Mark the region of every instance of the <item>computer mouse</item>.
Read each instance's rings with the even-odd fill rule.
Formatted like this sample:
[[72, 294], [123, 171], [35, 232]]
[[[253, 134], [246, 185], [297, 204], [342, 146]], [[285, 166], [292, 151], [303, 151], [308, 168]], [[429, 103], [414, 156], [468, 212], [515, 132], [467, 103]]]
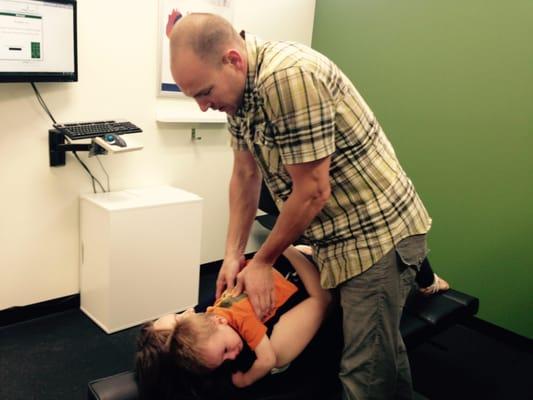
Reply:
[[122, 139], [119, 135], [113, 134], [106, 134], [104, 137], [105, 141], [113, 145], [116, 145], [120, 147], [126, 147], [127, 145], [123, 138]]

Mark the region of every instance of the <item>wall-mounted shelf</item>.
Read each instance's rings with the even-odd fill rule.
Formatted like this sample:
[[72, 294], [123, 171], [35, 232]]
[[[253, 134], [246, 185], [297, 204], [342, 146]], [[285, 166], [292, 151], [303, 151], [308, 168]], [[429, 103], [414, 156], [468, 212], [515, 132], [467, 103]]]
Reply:
[[158, 110], [156, 114], [156, 121], [166, 123], [182, 123], [186, 124], [209, 123], [223, 124], [227, 122], [227, 118], [226, 114], [219, 112], [215, 111], [201, 112], [197, 112], [189, 114], [178, 113], [167, 110]]
[[159, 98], [157, 102], [156, 115], [156, 121], [161, 123], [180, 124], [191, 125], [191, 141], [201, 140], [201, 136], [197, 135], [196, 130], [200, 124], [217, 124], [224, 125], [227, 121], [227, 115], [224, 113], [210, 110], [206, 112], [202, 112], [194, 101], [187, 99], [171, 99]]

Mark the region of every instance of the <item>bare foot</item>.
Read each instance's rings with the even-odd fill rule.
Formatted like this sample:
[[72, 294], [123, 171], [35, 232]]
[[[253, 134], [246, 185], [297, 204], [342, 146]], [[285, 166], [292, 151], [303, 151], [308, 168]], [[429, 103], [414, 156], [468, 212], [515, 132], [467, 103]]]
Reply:
[[419, 289], [422, 295], [428, 296], [436, 293], [441, 291], [445, 291], [449, 289], [450, 287], [449, 283], [435, 274], [434, 275], [434, 280], [433, 284], [428, 287]]
[[449, 289], [450, 287], [449, 283], [440, 277], [437, 276], [438, 284], [438, 291], [445, 291]]

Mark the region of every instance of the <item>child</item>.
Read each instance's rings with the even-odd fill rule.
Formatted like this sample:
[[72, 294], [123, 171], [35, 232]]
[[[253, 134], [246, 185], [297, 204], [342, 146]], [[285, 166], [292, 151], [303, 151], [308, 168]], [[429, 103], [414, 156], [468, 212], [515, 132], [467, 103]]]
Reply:
[[[192, 309], [180, 314], [168, 314], [155, 321], [143, 324], [139, 341], [139, 349], [136, 356], [136, 368], [141, 386], [144, 379], [154, 375], [154, 370], [160, 370], [160, 360], [170, 358], [178, 367], [200, 375], [204, 375], [217, 369], [227, 360], [234, 360], [243, 348], [243, 339], [255, 353], [256, 359], [249, 370], [243, 372], [239, 371], [232, 374], [232, 383], [238, 387], [247, 387], [273, 370], [283, 368], [296, 358], [313, 337], [322, 323], [331, 300], [331, 294], [320, 287], [318, 270], [302, 253], [291, 246], [283, 254], [289, 261], [297, 273], [309, 296], [282, 315], [275, 324], [270, 337], [266, 335], [267, 329], [264, 323], [257, 318], [245, 293], [233, 297], [231, 292], [226, 292], [204, 313], [195, 313]], [[280, 273], [273, 269], [273, 275], [276, 301], [275, 308], [264, 322], [268, 321], [275, 313], [297, 290], [295, 285], [282, 277]]]

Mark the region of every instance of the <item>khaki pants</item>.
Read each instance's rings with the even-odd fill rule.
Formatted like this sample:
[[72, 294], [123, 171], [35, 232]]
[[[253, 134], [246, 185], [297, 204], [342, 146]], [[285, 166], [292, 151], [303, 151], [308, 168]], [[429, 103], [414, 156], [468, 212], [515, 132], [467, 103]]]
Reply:
[[401, 315], [407, 296], [412, 288], [416, 271], [427, 254], [426, 235], [414, 235], [403, 240], [393, 249], [367, 271], [345, 282], [339, 286], [341, 304], [343, 311], [343, 323], [344, 345], [339, 376], [343, 386], [343, 399], [380, 399], [411, 399], [413, 395], [409, 363], [405, 347], [399, 329]]

